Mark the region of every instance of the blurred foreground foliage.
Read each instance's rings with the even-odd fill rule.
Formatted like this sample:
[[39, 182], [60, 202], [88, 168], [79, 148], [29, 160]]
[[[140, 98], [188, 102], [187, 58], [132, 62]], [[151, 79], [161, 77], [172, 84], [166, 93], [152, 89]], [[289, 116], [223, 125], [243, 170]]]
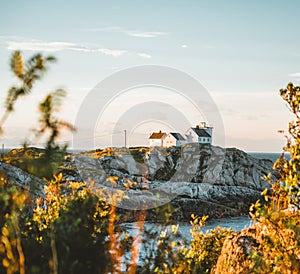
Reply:
[[[16, 186], [6, 180], [5, 174], [1, 174], [0, 187], [0, 273], [135, 273], [299, 273], [300, 265], [300, 250], [299, 185], [300, 145], [299, 116], [300, 88], [289, 84], [287, 88], [280, 91], [283, 98], [287, 102], [297, 119], [289, 125], [289, 136], [284, 150], [290, 153], [291, 159], [287, 160], [283, 154], [274, 165], [281, 178], [271, 185], [270, 177], [266, 178], [270, 183], [270, 189], [263, 192], [263, 198], [267, 201], [262, 205], [259, 201], [251, 207], [250, 214], [255, 223], [255, 232], [253, 238], [256, 244], [244, 257], [235, 257], [237, 251], [228, 249], [226, 243], [231, 242], [238, 233], [220, 227], [203, 233], [207, 217], [191, 216], [191, 240], [184, 239], [180, 234], [177, 225], [169, 220], [170, 211], [166, 207], [164, 228], [154, 225], [152, 229], [145, 229], [146, 210], [140, 210], [134, 223], [134, 233], [130, 233], [119, 220], [116, 210], [118, 204], [122, 199], [126, 199], [125, 193], [118, 191], [108, 194], [105, 190], [94, 187], [92, 183], [76, 182], [62, 182], [62, 174], [56, 174], [56, 170], [66, 154], [66, 146], [59, 146], [56, 141], [62, 129], [74, 130], [73, 126], [55, 116], [65, 92], [59, 89], [47, 95], [39, 106], [40, 115], [39, 126], [35, 132], [37, 137], [46, 134], [48, 140], [44, 149], [33, 149], [26, 146], [21, 150], [15, 150], [4, 160], [46, 180], [44, 193], [40, 193], [40, 197], [33, 197], [27, 191]], [[21, 84], [10, 89], [7, 96], [5, 112], [0, 124], [1, 131], [7, 117], [14, 109], [15, 102], [19, 97], [28, 95], [36, 80], [40, 79], [47, 68], [46, 64], [55, 60], [53, 57], [44, 57], [39, 54], [24, 62], [20, 52], [14, 52], [11, 61], [11, 68]], [[108, 178], [112, 183], [116, 178]]]
[[[257, 239], [259, 246], [250, 256], [251, 261], [250, 268], [254, 273], [300, 273], [300, 184], [300, 107], [300, 87], [289, 83], [286, 88], [280, 90], [280, 95], [286, 102], [290, 110], [294, 115], [296, 119], [289, 123], [288, 132], [286, 136], [287, 142], [281, 157], [275, 162], [273, 168], [279, 173], [280, 177], [275, 183], [271, 183], [270, 176], [266, 178], [271, 187], [270, 191], [265, 190], [263, 193], [264, 198], [267, 202], [264, 206], [258, 202], [251, 207], [251, 216], [257, 223], [261, 225], [261, 232]], [[290, 159], [286, 158], [284, 152], [288, 152]]]
[[[37, 139], [44, 135], [47, 139], [45, 148], [38, 153], [32, 153], [32, 150], [28, 150], [26, 142], [22, 150], [23, 153], [17, 155], [19, 157], [14, 157], [15, 155], [8, 155], [13, 157], [6, 157], [5, 161], [14, 165], [28, 172], [41, 178], [45, 178], [50, 179], [57, 169], [59, 165], [63, 160], [66, 153], [67, 145], [60, 146], [56, 142], [63, 129], [74, 131], [75, 129], [71, 124], [55, 116], [55, 113], [59, 111], [62, 101], [66, 97], [66, 92], [61, 88], [47, 94], [38, 107], [39, 115], [38, 128], [33, 130]], [[19, 98], [27, 96], [31, 93], [35, 85], [36, 81], [41, 79], [48, 70], [48, 64], [57, 60], [52, 56], [44, 56], [39, 53], [24, 61], [21, 52], [17, 51], [12, 54], [10, 63], [12, 72], [17, 80], [18, 85], [13, 86], [8, 90], [5, 104], [4, 113], [0, 121], [0, 132], [3, 132], [3, 127], [9, 115], [14, 111], [14, 107]]]
[[[147, 230], [143, 227], [144, 219], [140, 218], [135, 223], [137, 234], [128, 234], [127, 230], [119, 223], [114, 206], [106, 204], [107, 198], [105, 193], [83, 183], [72, 182], [67, 186], [61, 183], [61, 174], [53, 178], [45, 188], [45, 197], [36, 198], [34, 205], [30, 196], [25, 191], [10, 185], [2, 180], [0, 186], [0, 200], [6, 205], [1, 210], [1, 218], [2, 232], [0, 246], [0, 257], [2, 261], [1, 273], [50, 273], [93, 273], [207, 273], [217, 261], [224, 239], [231, 234], [231, 230], [216, 228], [205, 233], [201, 231], [205, 223], [206, 218], [194, 217], [192, 235], [192, 239], [190, 243], [182, 237], [178, 231], [178, 225], [168, 223], [168, 228], [164, 229], [160, 225]], [[140, 254], [141, 246], [148, 251]], [[115, 199], [122, 199], [122, 195], [115, 195]], [[5, 196], [8, 191], [9, 195]]]

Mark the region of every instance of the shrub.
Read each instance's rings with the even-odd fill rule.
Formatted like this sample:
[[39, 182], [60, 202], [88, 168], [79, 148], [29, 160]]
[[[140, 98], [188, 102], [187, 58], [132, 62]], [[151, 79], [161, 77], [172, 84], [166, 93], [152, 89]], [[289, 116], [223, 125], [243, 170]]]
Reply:
[[[254, 220], [261, 224], [264, 230], [259, 238], [259, 247], [258, 251], [254, 252], [251, 257], [253, 261], [252, 267], [252, 271], [256, 273], [298, 273], [300, 266], [300, 215], [299, 206], [300, 190], [299, 186], [300, 154], [300, 130], [299, 126], [300, 112], [300, 87], [295, 86], [290, 82], [286, 88], [280, 90], [280, 95], [287, 103], [292, 113], [296, 116], [296, 121], [289, 122], [289, 136], [287, 136], [287, 143], [284, 148], [284, 152], [288, 152], [290, 156], [290, 161], [286, 158], [283, 152], [281, 156], [275, 163], [273, 168], [278, 171], [280, 178], [275, 183], [271, 184], [271, 191], [266, 190], [262, 193], [267, 203], [263, 206], [258, 203], [252, 206], [252, 216]], [[270, 175], [266, 178], [270, 183]]]

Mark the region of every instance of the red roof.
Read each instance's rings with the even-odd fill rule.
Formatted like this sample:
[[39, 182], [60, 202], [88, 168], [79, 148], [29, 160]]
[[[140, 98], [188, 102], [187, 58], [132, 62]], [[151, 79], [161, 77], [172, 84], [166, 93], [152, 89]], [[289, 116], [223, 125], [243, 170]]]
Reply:
[[165, 133], [163, 132], [153, 132], [149, 138], [150, 139], [162, 139], [164, 137]]

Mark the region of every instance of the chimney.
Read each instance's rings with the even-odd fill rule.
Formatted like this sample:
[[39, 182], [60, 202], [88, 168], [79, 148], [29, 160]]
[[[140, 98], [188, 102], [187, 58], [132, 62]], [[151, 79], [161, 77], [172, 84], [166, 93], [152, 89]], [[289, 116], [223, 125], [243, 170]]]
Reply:
[[200, 127], [202, 128], [206, 128], [206, 122], [200, 122]]

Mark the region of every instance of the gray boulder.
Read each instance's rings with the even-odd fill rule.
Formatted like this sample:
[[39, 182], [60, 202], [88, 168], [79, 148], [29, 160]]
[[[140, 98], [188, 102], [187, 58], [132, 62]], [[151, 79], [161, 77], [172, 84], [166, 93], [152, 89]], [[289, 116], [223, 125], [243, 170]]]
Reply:
[[14, 166], [1, 161], [0, 164], [0, 173], [2, 178], [5, 178], [6, 181], [10, 183], [18, 186], [29, 191], [29, 193], [33, 195], [35, 197], [44, 197], [44, 188], [45, 182], [42, 180], [26, 172], [21, 169]]

